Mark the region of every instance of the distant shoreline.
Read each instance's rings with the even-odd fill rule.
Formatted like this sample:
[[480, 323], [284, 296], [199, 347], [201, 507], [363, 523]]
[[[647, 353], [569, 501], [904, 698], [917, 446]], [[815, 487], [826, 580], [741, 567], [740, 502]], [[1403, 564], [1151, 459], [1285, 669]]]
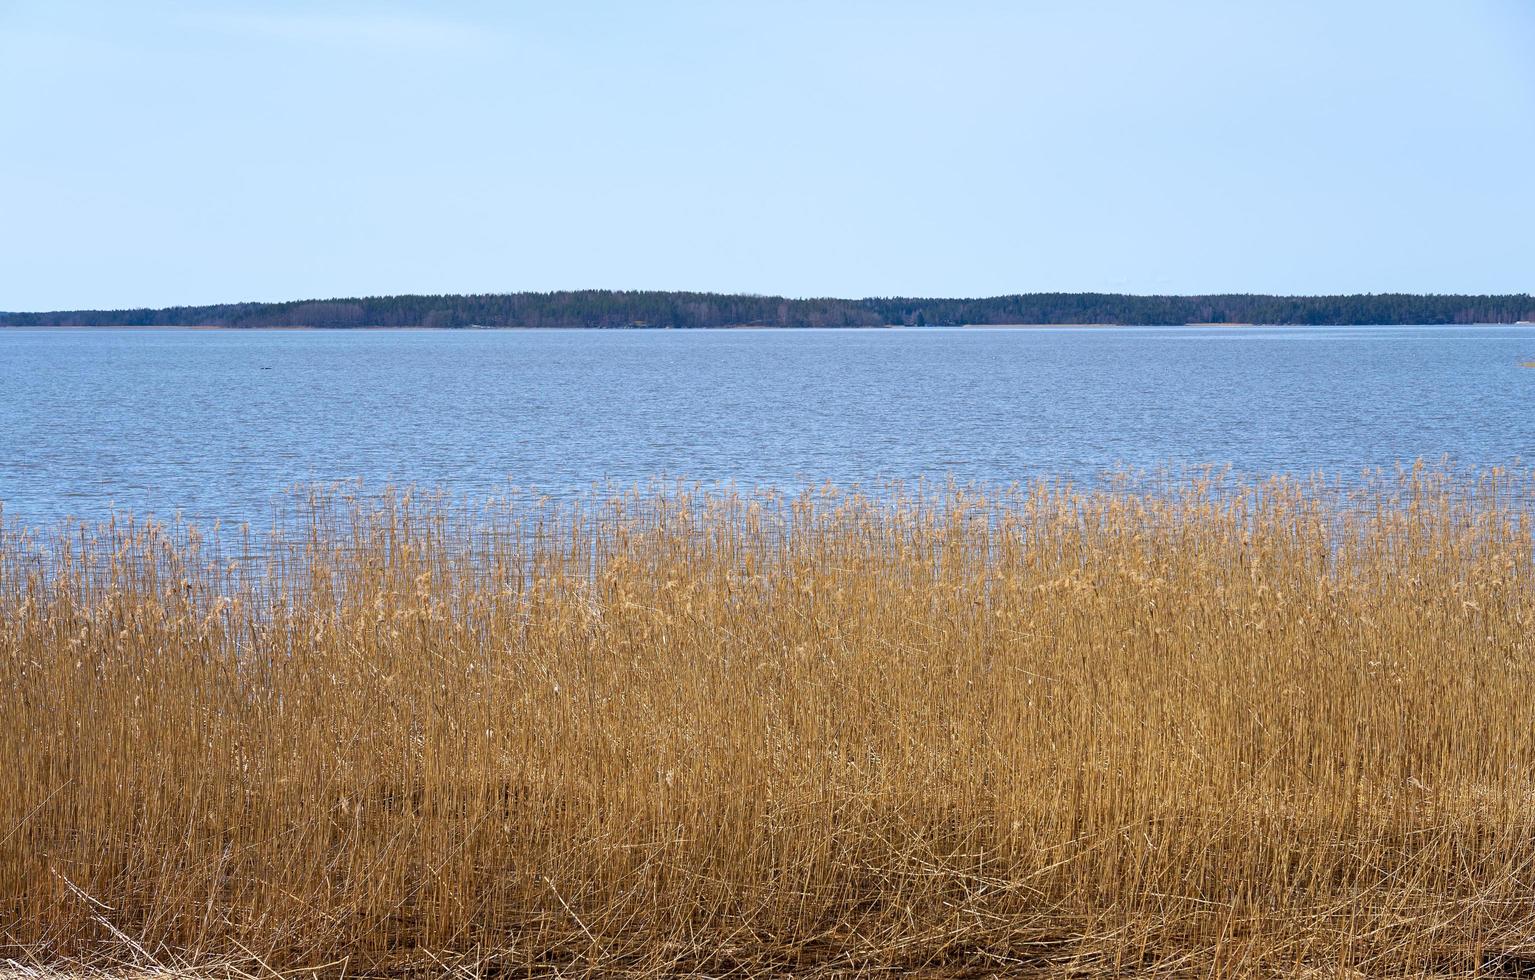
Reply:
[[1214, 323], [1171, 324], [1063, 323], [968, 324], [914, 327], [899, 325], [884, 325], [861, 327], [775, 327], [751, 324], [677, 328], [667, 327], [620, 327], [614, 328], [565, 326], [547, 327], [506, 326], [496, 327], [430, 327], [403, 325], [348, 327], [293, 325], [243, 327], [218, 325], [132, 324], [0, 325], [0, 331], [73, 332], [121, 331], [258, 333], [275, 332], [358, 333], [411, 332], [452, 334], [496, 332], [518, 332], [537, 333], [562, 332], [625, 333], [750, 331], [793, 332], [867, 332], [890, 331], [913, 332], [1039, 330], [1232, 329], [1280, 329], [1291, 330], [1399, 327], [1406, 328], [1451, 328], [1526, 327], [1535, 326], [1528, 322], [1422, 323], [1409, 324], [1377, 323], [1340, 324], [1246, 323]]
[[90, 309], [0, 313], [0, 326], [105, 326], [216, 328], [694, 329], [701, 328], [836, 328], [1000, 326], [1299, 326], [1501, 324], [1535, 320], [1535, 297], [1527, 293], [1492, 295], [1380, 294], [1285, 296], [1259, 294], [1145, 295], [1102, 293], [1034, 293], [965, 298], [939, 297], [791, 298], [771, 295], [656, 291], [577, 290], [573, 291], [443, 295], [400, 295], [124, 309]]

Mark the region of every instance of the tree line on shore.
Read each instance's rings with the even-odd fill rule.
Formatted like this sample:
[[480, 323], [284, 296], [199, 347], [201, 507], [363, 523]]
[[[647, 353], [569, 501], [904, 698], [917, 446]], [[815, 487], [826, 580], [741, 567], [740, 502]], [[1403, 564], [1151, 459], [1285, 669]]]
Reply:
[[1238, 294], [1191, 296], [1088, 293], [1032, 293], [980, 298], [806, 298], [690, 292], [586, 290], [454, 295], [413, 295], [135, 309], [0, 313], [0, 326], [170, 326], [358, 328], [375, 327], [471, 328], [476, 327], [571, 328], [845, 327], [1057, 324], [1170, 325], [1200, 323], [1320, 325], [1509, 323], [1535, 320], [1535, 297], [1528, 294], [1480, 295], [1392, 294], [1297, 296]]

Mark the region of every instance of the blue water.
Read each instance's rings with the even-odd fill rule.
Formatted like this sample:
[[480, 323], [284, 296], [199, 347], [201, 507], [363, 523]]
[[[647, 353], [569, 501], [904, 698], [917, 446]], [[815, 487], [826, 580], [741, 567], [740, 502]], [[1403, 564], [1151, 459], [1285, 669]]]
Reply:
[[1323, 472], [1344, 476], [1421, 457], [1479, 467], [1535, 459], [1535, 368], [1535, 328], [1512, 327], [1020, 329], [696, 332], [0, 330], [0, 496], [7, 519], [36, 524], [121, 510], [232, 521], [261, 519], [278, 493], [298, 482], [362, 479], [366, 488], [411, 482], [474, 497], [523, 486], [566, 495], [605, 482], [631, 483], [662, 475], [785, 486], [828, 480], [843, 484], [948, 476], [1002, 483], [1043, 475], [1090, 481], [1117, 467], [1228, 465], [1245, 474]]

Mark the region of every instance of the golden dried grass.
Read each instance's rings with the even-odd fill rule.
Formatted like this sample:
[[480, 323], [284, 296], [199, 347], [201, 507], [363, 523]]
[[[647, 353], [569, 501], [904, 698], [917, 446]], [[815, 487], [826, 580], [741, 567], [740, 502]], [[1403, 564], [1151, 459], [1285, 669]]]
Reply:
[[218, 541], [142, 522], [5, 535], [0, 556], [0, 944], [30, 962], [245, 965], [249, 970], [684, 973], [1050, 972], [1245, 975], [1499, 974], [1535, 961], [1535, 604], [1528, 480], [1495, 473], [1467, 481], [1419, 469], [1348, 494], [1314, 481], [1235, 485], [1196, 480], [1151, 493], [1035, 488], [866, 497], [823, 490], [791, 498], [670, 488], [572, 508], [457, 508], [439, 500], [311, 496], [249, 562]]

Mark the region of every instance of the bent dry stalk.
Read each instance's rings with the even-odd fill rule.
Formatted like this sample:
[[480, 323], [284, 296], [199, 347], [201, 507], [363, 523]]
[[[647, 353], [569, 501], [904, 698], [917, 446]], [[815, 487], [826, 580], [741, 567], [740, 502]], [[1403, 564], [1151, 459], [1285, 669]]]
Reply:
[[1047, 486], [912, 494], [641, 492], [555, 511], [456, 508], [438, 499], [307, 497], [258, 562], [224, 562], [215, 545], [150, 523], [6, 534], [0, 550], [0, 741], [0, 955], [48, 961], [214, 963], [377, 971], [450, 964], [538, 973], [590, 969], [628, 973], [1083, 969], [1210, 973], [1506, 971], [1535, 945], [1535, 614], [1529, 480], [1496, 473], [1469, 479], [1418, 469], [1347, 492], [1316, 482], [1190, 482], [1140, 494]]

